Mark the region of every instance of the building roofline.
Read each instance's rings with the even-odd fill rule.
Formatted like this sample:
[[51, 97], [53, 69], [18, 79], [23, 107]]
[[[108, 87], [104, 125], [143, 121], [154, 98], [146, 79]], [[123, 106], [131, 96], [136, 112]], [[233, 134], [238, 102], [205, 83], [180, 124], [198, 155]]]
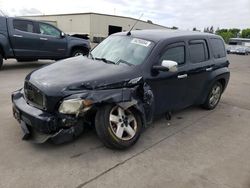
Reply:
[[230, 40], [235, 40], [246, 41], [250, 41], [250, 38], [230, 38]]
[[[125, 16], [113, 15], [109, 14], [97, 13], [91, 12], [88, 12], [84, 13], [71, 13], [61, 14], [57, 14], [37, 15], [21, 16], [22, 17], [39, 17], [54, 16], [63, 16], [78, 15], [86, 15], [91, 14], [105, 16], [115, 17], [122, 18], [133, 19], [131, 20], [137, 21], [138, 19], [130, 17]], [[138, 21], [142, 22], [158, 26], [163, 27], [167, 29], [168, 29], [170, 28], [159, 24], [151, 23], [150, 23], [146, 21], [140, 20]]]

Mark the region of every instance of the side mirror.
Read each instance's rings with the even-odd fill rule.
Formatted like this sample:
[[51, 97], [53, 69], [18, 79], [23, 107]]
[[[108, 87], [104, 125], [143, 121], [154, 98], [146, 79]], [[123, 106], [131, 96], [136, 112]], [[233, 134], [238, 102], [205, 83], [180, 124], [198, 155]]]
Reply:
[[61, 32], [61, 38], [64, 38], [65, 37], [65, 33], [63, 32]]
[[162, 65], [155, 65], [153, 66], [153, 70], [162, 71], [176, 72], [178, 70], [177, 65], [178, 67], [178, 63], [174, 61], [168, 60], [163, 60], [161, 64]]

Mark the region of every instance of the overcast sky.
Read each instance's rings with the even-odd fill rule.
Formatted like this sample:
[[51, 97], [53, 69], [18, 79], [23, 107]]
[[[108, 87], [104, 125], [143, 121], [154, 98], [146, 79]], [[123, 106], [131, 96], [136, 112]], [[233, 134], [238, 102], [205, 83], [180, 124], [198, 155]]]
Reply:
[[155, 23], [170, 27], [176, 26], [182, 29], [191, 29], [194, 27], [204, 30], [202, 28], [213, 25], [215, 29], [216, 27], [224, 28], [230, 28], [234, 27], [239, 28], [250, 28], [250, 0], [131, 0], [108, 0], [104, 1], [98, 0], [85, 1], [81, 0], [9, 0], [0, 0], [0, 9], [12, 16], [42, 14], [74, 13], [87, 12], [93, 12], [126, 16], [137, 18], [139, 17], [141, 13], [145, 13], [141, 20], [150, 20]]

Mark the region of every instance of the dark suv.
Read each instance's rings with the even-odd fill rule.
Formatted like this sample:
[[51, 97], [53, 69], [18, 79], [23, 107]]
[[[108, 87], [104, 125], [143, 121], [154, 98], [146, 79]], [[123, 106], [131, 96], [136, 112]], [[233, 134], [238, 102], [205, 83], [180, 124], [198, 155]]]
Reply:
[[32, 139], [42, 143], [48, 139], [58, 143], [66, 142], [80, 135], [85, 125], [95, 126], [98, 136], [107, 147], [122, 149], [130, 147], [137, 141], [143, 128], [152, 121], [155, 115], [171, 112], [194, 105], [200, 105], [206, 109], [211, 110], [216, 107], [228, 83], [230, 74], [228, 69], [229, 63], [226, 56], [225, 46], [221, 37], [215, 35], [196, 32], [187, 32], [167, 30], [142, 30], [129, 33], [120, 33], [112, 35], [101, 43], [86, 57], [82, 56], [66, 59], [30, 73], [25, 80], [24, 87], [12, 94], [14, 116], [19, 121], [24, 132], [24, 139]]
[[0, 69], [3, 63], [3, 59], [14, 58], [21, 62], [24, 61], [34, 61], [38, 59], [51, 59], [56, 60], [78, 55], [83, 54], [88, 54], [90, 47], [90, 42], [87, 40], [69, 36], [65, 34], [57, 28], [50, 24], [37, 21], [24, 19], [20, 18], [16, 18], [6, 17], [0, 16]]

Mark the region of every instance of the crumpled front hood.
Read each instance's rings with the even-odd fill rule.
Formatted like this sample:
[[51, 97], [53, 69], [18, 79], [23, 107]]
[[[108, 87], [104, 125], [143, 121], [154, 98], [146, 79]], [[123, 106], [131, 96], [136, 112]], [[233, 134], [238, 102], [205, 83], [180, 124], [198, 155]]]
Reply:
[[97, 88], [104, 89], [106, 87], [114, 85], [117, 83], [125, 82], [135, 78], [140, 77], [140, 72], [136, 66], [130, 66], [125, 64], [121, 64], [117, 65], [104, 63], [105, 62], [93, 60], [82, 56], [72, 58], [66, 59], [37, 70], [29, 74], [26, 79], [43, 92], [49, 96], [62, 96], [66, 92], [70, 90], [80, 90], [99, 89]]

